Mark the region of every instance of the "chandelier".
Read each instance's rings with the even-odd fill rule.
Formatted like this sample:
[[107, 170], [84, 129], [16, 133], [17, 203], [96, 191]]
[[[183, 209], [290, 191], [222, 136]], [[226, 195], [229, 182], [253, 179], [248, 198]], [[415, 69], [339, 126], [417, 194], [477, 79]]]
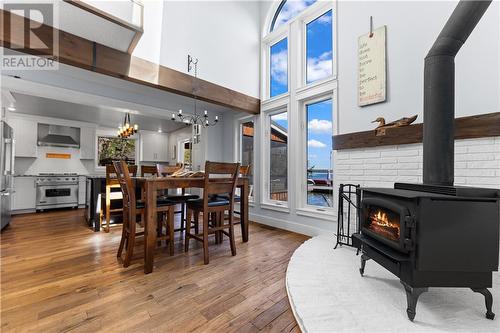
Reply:
[[[171, 118], [172, 122], [177, 120], [187, 125], [193, 125], [207, 127], [216, 125], [218, 122], [218, 116], [215, 116], [213, 121], [209, 121], [208, 112], [206, 109], [203, 114], [204, 115], [198, 114], [197, 105], [197, 98], [194, 81], [193, 86], [194, 114], [190, 115], [184, 115], [181, 109], [178, 111], [177, 116], [174, 112]], [[188, 55], [188, 72], [191, 72], [194, 66], [194, 78], [197, 79], [197, 67], [198, 59], [194, 59], [191, 55]]]
[[138, 126], [137, 124], [131, 125], [130, 116], [130, 112], [125, 115], [124, 121], [122, 126], [119, 126], [119, 130], [118, 130], [117, 134], [119, 138], [128, 138], [138, 132]]

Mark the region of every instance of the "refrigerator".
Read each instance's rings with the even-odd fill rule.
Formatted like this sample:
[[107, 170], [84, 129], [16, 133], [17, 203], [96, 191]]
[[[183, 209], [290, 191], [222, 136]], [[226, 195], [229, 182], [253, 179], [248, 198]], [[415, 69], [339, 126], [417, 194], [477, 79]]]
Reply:
[[14, 148], [13, 129], [5, 122], [0, 120], [0, 222], [2, 231], [10, 222], [11, 218], [11, 206], [12, 196], [14, 192], [13, 186], [14, 164]]

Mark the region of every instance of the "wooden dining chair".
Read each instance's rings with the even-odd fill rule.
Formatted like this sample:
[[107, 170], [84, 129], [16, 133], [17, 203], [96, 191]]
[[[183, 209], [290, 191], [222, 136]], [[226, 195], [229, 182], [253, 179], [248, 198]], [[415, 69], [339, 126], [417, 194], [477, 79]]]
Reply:
[[[236, 251], [234, 235], [233, 214], [233, 210], [236, 182], [238, 175], [239, 163], [227, 163], [211, 162], [207, 161], [205, 165], [205, 174], [203, 192], [203, 198], [187, 201], [187, 217], [185, 241], [185, 252], [188, 252], [190, 239], [192, 238], [203, 243], [204, 263], [208, 265], [209, 259], [208, 238], [209, 234], [215, 234], [217, 243], [222, 242], [223, 235], [229, 236], [231, 252], [234, 257], [236, 255]], [[194, 214], [194, 222], [197, 227], [200, 213], [203, 213], [203, 233], [197, 233], [195, 228], [195, 234], [191, 234], [191, 218]], [[229, 221], [226, 225], [223, 217], [224, 212], [229, 211]], [[209, 224], [209, 215], [215, 214], [218, 217]], [[228, 195], [227, 199], [219, 197], [218, 195]]]
[[[251, 166], [249, 165], [245, 166], [240, 166], [239, 169], [239, 176], [241, 176], [245, 177], [249, 175], [250, 170]], [[241, 196], [237, 194], [235, 194], [234, 198], [234, 202], [237, 203], [241, 203]], [[241, 212], [236, 210], [233, 211], [234, 215], [241, 216]], [[227, 200], [228, 196], [227, 194], [223, 195], [219, 195], [219, 197], [226, 198]], [[238, 224], [242, 221], [238, 220], [239, 221], [234, 220], [233, 224]], [[228, 219], [228, 215], [224, 218]]]
[[[113, 202], [121, 201], [123, 197], [121, 191], [114, 191], [114, 189], [119, 189], [120, 187], [117, 176], [114, 164], [110, 164], [106, 165], [106, 169], [105, 200], [105, 204], [101, 205], [100, 220], [100, 224], [106, 233], [110, 231], [110, 223], [111, 215], [122, 215], [122, 208], [113, 208], [112, 206]], [[137, 172], [137, 165], [129, 165], [128, 168], [130, 173], [136, 176]], [[103, 216], [105, 219], [105, 226], [103, 227]], [[105, 213], [102, 211], [104, 206]]]
[[153, 166], [141, 165], [141, 177], [150, 176], [154, 176], [158, 175], [158, 171], [156, 166]]
[[[123, 249], [126, 248], [125, 257], [123, 263], [123, 267], [128, 267], [132, 258], [136, 237], [144, 235], [144, 231], [137, 232], [137, 215], [144, 215], [145, 207], [145, 202], [141, 200], [137, 200], [135, 190], [127, 165], [124, 161], [115, 161], [114, 166], [116, 170], [117, 178], [123, 194], [123, 226], [121, 239], [117, 254], [117, 257], [121, 257]], [[164, 218], [159, 221], [158, 227], [163, 227], [164, 223], [167, 232], [165, 236], [161, 235], [158, 239], [159, 241], [164, 240], [168, 243], [170, 255], [174, 255], [174, 203], [159, 197], [157, 200], [157, 212], [161, 212]]]
[[[174, 212], [181, 215], [181, 223], [180, 228], [174, 231], [181, 231], [181, 232], [185, 230], [186, 217], [186, 204], [188, 200], [198, 199], [200, 196], [188, 193], [186, 193], [186, 188], [182, 188], [180, 194], [176, 193], [177, 194], [167, 194], [166, 198], [179, 204], [181, 209]], [[175, 165], [167, 165], [157, 164], [157, 171], [158, 175], [163, 176], [169, 176], [183, 168], [183, 163], [179, 163]]]

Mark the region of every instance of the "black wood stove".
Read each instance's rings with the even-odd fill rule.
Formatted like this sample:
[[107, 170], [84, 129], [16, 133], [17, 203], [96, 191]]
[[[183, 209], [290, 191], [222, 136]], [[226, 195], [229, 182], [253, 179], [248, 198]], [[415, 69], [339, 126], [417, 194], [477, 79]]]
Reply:
[[353, 236], [362, 252], [360, 274], [364, 274], [366, 261], [372, 259], [397, 276], [406, 290], [408, 306], [407, 311], [408, 318], [413, 321], [416, 313], [416, 306], [419, 295], [430, 287], [466, 287], [485, 296], [486, 318], [493, 319], [492, 296], [488, 289], [492, 287], [492, 272], [498, 270], [499, 255], [500, 189], [491, 189], [453, 186], [454, 174], [454, 58], [492, 1], [460, 1], [425, 59], [424, 88], [424, 153], [423, 184], [412, 184], [396, 183], [393, 188], [363, 188], [360, 209], [360, 233]]

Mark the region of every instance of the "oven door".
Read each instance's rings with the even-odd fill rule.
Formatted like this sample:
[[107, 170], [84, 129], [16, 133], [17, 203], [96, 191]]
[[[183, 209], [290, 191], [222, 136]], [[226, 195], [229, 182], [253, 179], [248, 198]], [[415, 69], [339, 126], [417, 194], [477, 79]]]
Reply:
[[37, 203], [36, 208], [38, 209], [63, 207], [67, 207], [76, 206], [78, 203], [78, 184], [66, 184], [64, 185], [38, 185], [37, 190]]

